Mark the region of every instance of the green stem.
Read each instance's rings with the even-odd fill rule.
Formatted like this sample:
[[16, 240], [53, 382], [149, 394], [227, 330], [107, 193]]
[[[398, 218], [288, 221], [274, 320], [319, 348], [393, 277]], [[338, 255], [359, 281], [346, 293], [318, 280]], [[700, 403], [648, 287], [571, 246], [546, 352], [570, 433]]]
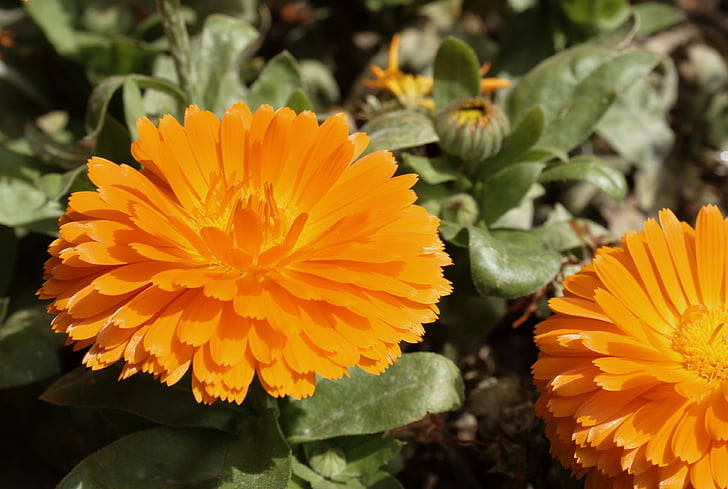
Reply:
[[169, 44], [169, 49], [175, 65], [180, 85], [187, 94], [190, 103], [197, 104], [201, 102], [198, 91], [197, 76], [193, 64], [189, 37], [182, 12], [180, 0], [156, 0], [158, 10], [160, 14], [164, 31]]

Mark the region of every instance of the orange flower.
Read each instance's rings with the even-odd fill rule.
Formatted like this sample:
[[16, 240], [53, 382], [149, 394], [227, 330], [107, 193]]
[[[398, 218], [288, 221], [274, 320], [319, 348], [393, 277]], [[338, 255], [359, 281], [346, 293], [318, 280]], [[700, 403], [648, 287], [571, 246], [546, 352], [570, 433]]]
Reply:
[[649, 219], [641, 232], [629, 232], [622, 240], [622, 248], [600, 248], [592, 263], [564, 281], [565, 297], [553, 299], [549, 305], [555, 314], [536, 327], [536, 341], [541, 353], [532, 370], [541, 395], [535, 409], [546, 422], [553, 454], [578, 476], [586, 475], [586, 488], [680, 488], [707, 489], [728, 487], [728, 224], [715, 206], [704, 206], [699, 213], [695, 229], [677, 219], [669, 210], [660, 211], [659, 222]]
[[313, 394], [316, 374], [329, 378], [341, 377], [354, 364], [371, 373], [380, 373], [400, 355], [399, 341], [417, 342], [423, 333], [422, 324], [436, 320], [438, 299], [450, 291], [449, 282], [442, 277], [442, 267], [450, 263], [437, 233], [438, 219], [414, 204], [414, 175], [393, 176], [397, 165], [390, 152], [378, 151], [357, 160], [369, 141], [364, 133], [349, 134], [344, 114], [335, 115], [319, 126], [314, 113], [262, 106], [253, 115], [243, 103], [229, 108], [220, 122], [212, 113], [189, 107], [182, 127], [171, 115], [162, 118], [157, 129], [146, 117], [137, 122], [140, 138], [132, 144], [132, 153], [143, 171], [95, 157], [88, 161], [89, 178], [99, 189], [71, 194], [66, 214], [60, 219], [60, 236], [50, 246], [41, 298], [52, 299], [53, 327], [78, 348], [90, 346], [83, 363], [95, 370], [123, 361], [122, 378], [146, 371], [171, 386], [191, 368], [194, 397], [208, 404], [219, 398], [242, 403], [255, 373], [270, 395], [302, 397]]
[[375, 65], [371, 65], [370, 70], [378, 80], [363, 80], [366, 86], [390, 92], [396, 97], [402, 106], [409, 108], [419, 105], [431, 110], [435, 108], [434, 102], [428, 98], [432, 90], [433, 84], [433, 79], [420, 74], [406, 74], [399, 69], [398, 51], [399, 47], [400, 35], [394, 34], [390, 44], [388, 65], [386, 71]]
[[[364, 80], [365, 86], [382, 90], [388, 91], [396, 97], [402, 106], [409, 108], [419, 105], [431, 110], [435, 110], [435, 104], [429, 97], [432, 91], [434, 80], [430, 77], [419, 74], [406, 74], [399, 69], [398, 53], [400, 38], [400, 34], [394, 34], [390, 44], [388, 64], [387, 69], [383, 70], [374, 64], [369, 67], [377, 80]], [[499, 78], [483, 78], [480, 83], [481, 93], [486, 94], [511, 85], [507, 79]], [[481, 77], [485, 75], [490, 68], [490, 63], [484, 63], [480, 69]]]

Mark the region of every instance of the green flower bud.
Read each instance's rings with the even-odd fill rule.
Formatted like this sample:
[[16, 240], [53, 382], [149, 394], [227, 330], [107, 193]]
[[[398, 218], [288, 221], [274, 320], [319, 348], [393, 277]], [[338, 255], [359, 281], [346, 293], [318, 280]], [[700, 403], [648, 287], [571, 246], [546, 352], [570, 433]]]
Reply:
[[475, 224], [479, 215], [478, 203], [471, 195], [464, 193], [458, 193], [447, 198], [442, 202], [441, 207], [440, 215], [442, 219], [466, 226]]
[[503, 141], [510, 131], [510, 124], [506, 115], [497, 104], [485, 98], [462, 98], [453, 102], [436, 116], [434, 122], [436, 131], [440, 139], [440, 146], [446, 151], [461, 157], [469, 168], [475, 167], [478, 163], [495, 154], [501, 149]]
[[335, 476], [345, 469], [347, 464], [345, 455], [343, 451], [337, 447], [329, 447], [319, 446], [313, 453], [309, 454], [309, 464], [317, 473], [326, 478], [329, 479]]

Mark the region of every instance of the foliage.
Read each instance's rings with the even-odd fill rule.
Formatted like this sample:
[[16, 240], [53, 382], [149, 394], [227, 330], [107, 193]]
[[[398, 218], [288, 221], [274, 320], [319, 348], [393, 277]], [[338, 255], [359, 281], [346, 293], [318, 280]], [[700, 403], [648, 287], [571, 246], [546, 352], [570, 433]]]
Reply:
[[[7, 460], [20, 468], [0, 471], [1, 487], [118, 488], [398, 488], [422, 436], [406, 434], [437, 413], [454, 418], [472, 409], [473, 373], [464, 383], [460, 370], [496, 328], [523, 323], [573, 266], [588, 258], [597, 245], [613, 240], [629, 223], [627, 208], [648, 215], [662, 205], [694, 207], [696, 202], [723, 199], [728, 143], [727, 53], [697, 42], [677, 53], [661, 46], [663, 33], [686, 20], [685, 12], [670, 3], [617, 0], [502, 0], [498, 2], [399, 0], [273, 2], [253, 0], [203, 2], [100, 0], [30, 0], [25, 3], [6, 1], [0, 8], [0, 224], [0, 380], [0, 413], [9, 421], [28, 408], [37, 429], [24, 424], [0, 430], [4, 439], [24, 440]], [[78, 366], [80, 355], [66, 349], [33, 295], [41, 281], [41, 265], [70, 193], [90, 188], [83, 164], [91, 154], [134, 165], [129, 149], [139, 116], [180, 115], [191, 102], [218, 114], [237, 101], [316, 111], [320, 117], [343, 110], [371, 139], [366, 151], [393, 150], [404, 172], [416, 172], [419, 203], [442, 220], [440, 231], [455, 264], [447, 271], [455, 292], [443, 301], [440, 322], [428, 327], [428, 339], [377, 377], [354, 369], [347, 378], [320, 382], [313, 398], [273, 400], [255, 387], [243, 405], [196, 405], [185, 382], [170, 388], [142, 375], [118, 383], [114, 369], [92, 372]], [[466, 160], [442, 148], [434, 121], [453, 101], [485, 96], [508, 117], [510, 129], [491, 156]], [[391, 34], [402, 32], [401, 69], [431, 76], [433, 109], [401, 107], [393, 94], [362, 88], [368, 64], [387, 65], [384, 56]], [[492, 72], [510, 80], [511, 87], [483, 95], [481, 64], [492, 61]], [[562, 487], [546, 465], [526, 477], [544, 487]], [[686, 169], [671, 160], [676, 146], [685, 161], [698, 162]], [[58, 434], [63, 443], [34, 435], [35, 429]], [[487, 19], [496, 19], [500, 36], [489, 36]], [[678, 78], [687, 79], [690, 95], [678, 91]], [[530, 362], [529, 351], [514, 353], [522, 364]], [[690, 182], [689, 190], [674, 190], [682, 180]]]

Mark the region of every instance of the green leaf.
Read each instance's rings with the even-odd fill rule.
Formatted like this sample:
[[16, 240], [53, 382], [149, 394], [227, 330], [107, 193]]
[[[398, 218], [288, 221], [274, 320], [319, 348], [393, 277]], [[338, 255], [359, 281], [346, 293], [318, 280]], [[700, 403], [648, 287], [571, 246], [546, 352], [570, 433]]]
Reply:
[[285, 105], [291, 108], [298, 114], [306, 110], [312, 110], [312, 105], [310, 101], [305, 93], [302, 89], [295, 89], [291, 95], [288, 99]]
[[458, 368], [445, 357], [430, 352], [417, 352], [404, 355], [380, 375], [373, 375], [356, 368], [350, 370], [351, 377], [334, 380], [323, 380], [318, 383], [314, 396], [298, 401], [291, 401], [281, 409], [281, 426], [288, 439], [293, 442], [313, 441], [337, 436], [375, 433], [417, 421], [427, 414], [446, 411], [458, 407], [463, 401], [463, 385]]
[[293, 458], [292, 461], [293, 475], [292, 480], [296, 481], [295, 485], [289, 485], [288, 489], [292, 489], [295, 487], [304, 487], [312, 489], [367, 489], [355, 478], [348, 478], [342, 482], [328, 479], [311, 468], [307, 465]]
[[56, 219], [63, 214], [63, 207], [56, 201], [52, 200], [41, 190], [26, 181], [4, 177], [0, 177], [0, 224], [12, 227], [20, 226], [52, 234], [57, 231]]
[[599, 121], [619, 93], [648, 75], [661, 59], [661, 55], [644, 50], [630, 50], [621, 53], [603, 63], [580, 82], [573, 92], [573, 99], [567, 103], [562, 112], [550, 120], [538, 144], [559, 148], [569, 151], [584, 141], [595, 129]]
[[339, 445], [342, 449], [346, 457], [346, 466], [341, 475], [358, 476], [373, 472], [380, 468], [398, 454], [404, 443], [396, 439], [392, 438], [384, 437], [380, 435], [366, 435], [355, 437], [346, 437], [342, 438]]
[[670, 149], [674, 140], [673, 132], [668, 123], [666, 114], [672, 106], [677, 89], [676, 84], [672, 83], [675, 69], [668, 58], [665, 65], [667, 74], [663, 83], [664, 89], [659, 91], [646, 79], [640, 79], [629, 88], [619, 93], [613, 104], [601, 119], [597, 127], [597, 133], [608, 142], [624, 159], [639, 166], [653, 160], [663, 160]]
[[50, 315], [36, 309], [20, 310], [10, 316], [0, 328], [0, 388], [14, 387], [42, 380], [56, 374], [60, 371], [60, 360], [58, 352], [62, 342], [61, 338], [51, 331], [50, 325]]
[[469, 249], [472, 280], [480, 295], [509, 298], [522, 296], [533, 292], [551, 281], [559, 270], [561, 265], [561, 255], [547, 248], [536, 234], [528, 231], [495, 231], [491, 233], [478, 227], [469, 227]]
[[367, 489], [404, 489], [403, 485], [390, 473], [382, 471], [367, 474], [363, 479], [363, 483]]
[[588, 46], [583, 46], [567, 50], [548, 58], [529, 71], [515, 86], [509, 93], [502, 104], [511, 121], [520, 121], [534, 106], [541, 105], [546, 121], [550, 121], [570, 103], [570, 98], [579, 82], [601, 64], [611, 53], [611, 49]]
[[302, 445], [308, 464], [317, 475], [312, 475], [310, 471], [297, 469], [300, 476], [310, 482], [318, 482], [321, 477], [343, 483], [376, 471], [398, 454], [404, 443], [394, 438], [384, 437], [380, 434], [369, 435], [345, 436], [307, 443]]
[[123, 86], [125, 82], [132, 81], [142, 88], [151, 89], [159, 91], [176, 98], [180, 103], [185, 104], [187, 99], [186, 94], [176, 85], [164, 80], [149, 76], [137, 74], [121, 75], [109, 77], [105, 79], [96, 86], [92, 92], [88, 102], [86, 121], [86, 128], [88, 132], [87, 138], [94, 138], [100, 133], [104, 123], [108, 109], [109, 104], [116, 90]]
[[[203, 108], [219, 113], [223, 111], [233, 103], [240, 100], [231, 100], [227, 92], [222, 88], [229, 89], [226, 83], [221, 83], [222, 80], [232, 80], [233, 84], [241, 84], [238, 74], [239, 63], [244, 52], [259, 36], [258, 31], [245, 21], [230, 16], [218, 14], [212, 14], [206, 18], [201, 35], [199, 47], [195, 52], [195, 61], [197, 76], [197, 82], [201, 88]], [[258, 106], [251, 106], [252, 110]]]
[[414, 190], [418, 197], [417, 204], [423, 207], [431, 214], [436, 215], [440, 215], [443, 202], [451, 196], [452, 192], [445, 184], [429, 184], [422, 180], [420, 180], [415, 183]]
[[248, 105], [253, 111], [262, 104], [267, 104], [277, 108], [284, 107], [295, 91], [302, 88], [303, 82], [296, 61], [287, 51], [283, 51], [268, 61], [256, 80], [250, 87], [246, 100]]
[[[143, 95], [145, 113], [152, 119], [161, 117], [166, 114], [171, 114], [176, 117], [181, 118], [185, 104], [178, 98], [157, 90], [146, 90]], [[164, 79], [176, 85], [178, 84], [178, 77], [172, 56], [162, 55], [155, 56], [152, 66], [152, 77], [159, 79]], [[221, 89], [225, 81], [224, 79], [221, 83]]]
[[594, 130], [601, 117], [611, 104], [617, 94], [648, 74], [661, 59], [661, 55], [643, 50], [632, 50], [615, 53], [612, 49], [599, 46], [582, 46], [565, 51], [546, 60], [528, 73], [509, 94], [504, 103], [504, 108], [512, 120], [519, 120], [536, 105], [542, 105], [545, 118], [545, 129], [536, 145], [552, 148], [567, 152], [583, 142]]
[[130, 147], [131, 143], [131, 136], [126, 125], [111, 115], [107, 114], [100, 131], [96, 136], [94, 154], [103, 157], [120, 164], [125, 163], [135, 165], [134, 159], [131, 153]]
[[546, 223], [532, 230], [552, 249], [562, 253], [589, 245], [591, 237], [604, 239], [604, 237], [609, 236], [609, 231], [595, 222], [581, 218], [573, 218], [570, 220], [550, 223]]
[[448, 104], [457, 99], [464, 97], [476, 97], [480, 95], [480, 83], [481, 77], [479, 71], [480, 66], [476, 55], [472, 48], [462, 41], [451, 36], [443, 41], [436, 54], [433, 67], [433, 75], [434, 81], [433, 94], [436, 110], [444, 109]]
[[505, 167], [514, 163], [521, 161], [538, 161], [523, 158], [539, 139], [544, 128], [544, 115], [543, 110], [539, 104], [530, 109], [508, 137], [500, 151], [496, 154], [483, 162], [478, 172], [478, 176], [482, 179], [493, 175]]
[[451, 166], [446, 158], [440, 157], [429, 158], [408, 153], [403, 153], [402, 158], [403, 162], [414, 170], [421, 178], [425, 182], [432, 184], [437, 184], [466, 178]]
[[459, 247], [467, 248], [467, 235], [462, 231], [467, 227], [461, 224], [442, 219], [440, 223], [439, 232], [443, 239], [452, 244]]
[[71, 56], [77, 54], [78, 50], [78, 46], [73, 26], [74, 19], [72, 16], [73, 9], [68, 7], [68, 2], [61, 0], [48, 0], [46, 1], [23, 4], [25, 8], [35, 24], [41, 28], [49, 41], [60, 55], [65, 56]]
[[424, 145], [438, 140], [431, 118], [421, 113], [413, 111], [402, 110], [387, 113], [374, 118], [369, 121], [362, 127], [361, 131], [367, 133], [370, 138], [370, 142], [364, 153], [365, 154], [384, 149], [391, 151]]
[[324, 112], [330, 109], [331, 106], [338, 103], [342, 99], [339, 87], [330, 67], [322, 61], [314, 59], [304, 59], [299, 61], [299, 66], [306, 93], [310, 96], [312, 105], [317, 112]]
[[532, 185], [537, 181], [545, 164], [538, 162], [524, 162], [511, 165], [501, 170], [477, 186], [476, 198], [479, 202], [481, 211], [481, 217], [489, 226], [509, 210], [517, 206], [527, 194]]
[[42, 176], [36, 181], [36, 185], [52, 200], [58, 201], [67, 195], [71, 190], [75, 181], [83, 175], [84, 177], [88, 167], [84, 165], [63, 173], [48, 173]]
[[[164, 489], [172, 487], [184, 487], [214, 480], [220, 476], [223, 469], [226, 455], [236, 440], [233, 436], [217, 431], [198, 428], [194, 429], [165, 428], [150, 429], [125, 436], [81, 461], [58, 485], [56, 489]], [[205, 485], [204, 487], [221, 487], [218, 485]]]
[[614, 29], [604, 33], [598, 37], [592, 39], [585, 43], [584, 46], [607, 48], [614, 50], [622, 49], [628, 46], [633, 40], [638, 30], [640, 21], [636, 13], [630, 11], [628, 16], [624, 22]]
[[281, 434], [272, 410], [267, 410], [237, 438], [227, 433], [203, 428], [155, 428], [127, 435], [83, 460], [62, 480], [56, 489], [167, 489], [171, 487], [194, 487], [210, 489], [282, 489], [286, 487], [291, 474], [289, 449]]
[[42, 163], [37, 157], [33, 157], [4, 148], [0, 146], [0, 177], [10, 177], [25, 180], [29, 182], [35, 181], [42, 174], [48, 170], [48, 166]]
[[586, 155], [576, 157], [566, 164], [560, 162], [549, 165], [544, 169], [539, 178], [540, 183], [559, 180], [578, 180], [590, 182], [602, 190], [615, 200], [620, 201], [625, 197], [627, 190], [627, 183], [623, 174], [603, 160], [595, 156]]
[[144, 107], [144, 103], [141, 89], [135, 81], [131, 80], [127, 80], [122, 84], [122, 92], [124, 108], [124, 118], [132, 140], [138, 139], [138, 133], [136, 123], [138, 119], [146, 115]]
[[44, 160], [49, 160], [55, 165], [65, 169], [73, 169], [84, 164], [90, 155], [90, 149], [79, 144], [73, 145], [60, 141], [34, 124], [27, 124], [24, 128], [24, 133], [25, 139], [35, 155]]
[[237, 423], [240, 416], [240, 410], [227, 403], [217, 403], [211, 406], [205, 406], [196, 402], [189, 389], [178, 386], [166, 386], [148, 375], [138, 374], [128, 379], [119, 381], [119, 368], [110, 368], [96, 371], [80, 366], [56, 380], [41, 396], [43, 401], [62, 406], [77, 406], [91, 408], [119, 409], [167, 426], [180, 427], [205, 427], [233, 433], [238, 429]]
[[575, 23], [602, 31], [615, 28], [625, 20], [630, 12], [627, 0], [561, 0], [560, 4], [562, 9], [570, 20]]
[[215, 489], [285, 489], [291, 476], [291, 469], [292, 459], [290, 450], [280, 429], [276, 413], [273, 409], [264, 410], [255, 423], [249, 426], [238, 441], [230, 447], [225, 459], [225, 468], [221, 482]]
[[632, 9], [638, 14], [640, 21], [638, 32], [639, 35], [649, 35], [666, 29], [686, 19], [685, 12], [681, 9], [675, 6], [657, 2], [646, 2], [632, 6]]

